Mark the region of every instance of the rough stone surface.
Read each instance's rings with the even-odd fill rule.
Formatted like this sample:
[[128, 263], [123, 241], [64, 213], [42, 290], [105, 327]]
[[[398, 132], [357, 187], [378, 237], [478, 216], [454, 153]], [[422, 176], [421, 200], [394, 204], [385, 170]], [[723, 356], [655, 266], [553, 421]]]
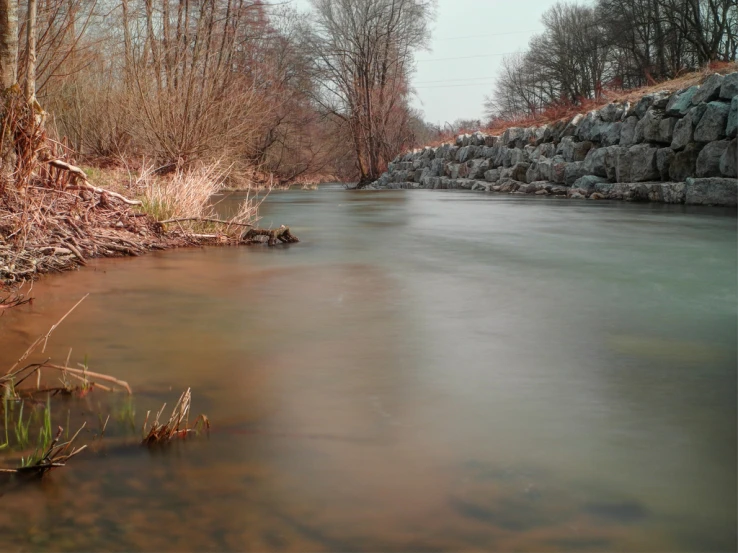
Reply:
[[728, 104], [718, 101], [709, 103], [694, 132], [694, 141], [705, 143], [718, 140], [724, 137], [730, 108]]
[[729, 110], [729, 114], [727, 119], [726, 130], [726, 136], [730, 138], [736, 137], [738, 134], [738, 96], [735, 96], [732, 100]]
[[638, 118], [635, 116], [630, 116], [624, 121], [620, 130], [620, 137], [619, 144], [622, 146], [628, 147], [635, 144], [635, 130], [638, 123]]
[[559, 155], [553, 158], [550, 168], [549, 180], [558, 184], [565, 184], [566, 180], [566, 166], [568, 165]]
[[652, 142], [658, 142], [660, 135], [660, 124], [663, 117], [661, 114], [653, 110], [648, 110], [638, 122], [635, 129], [635, 142], [640, 143], [645, 141]]
[[717, 177], [721, 176], [720, 165], [720, 161], [723, 155], [727, 150], [730, 143], [726, 140], [710, 142], [701, 150], [698, 156], [696, 164], [696, 177]]
[[[738, 147], [738, 73], [722, 79], [712, 75], [701, 88], [693, 87], [672, 94], [661, 92], [645, 96], [636, 104], [609, 104], [589, 113], [543, 126], [509, 128], [499, 137], [477, 132], [456, 137], [454, 141], [437, 147], [425, 147], [402, 153], [388, 164], [388, 170], [370, 187], [398, 189], [459, 189], [535, 195], [564, 195], [574, 198], [590, 197], [631, 201], [647, 201], [709, 205], [735, 205]], [[706, 102], [694, 102], [702, 96]]]
[[721, 157], [720, 162], [720, 173], [726, 177], [738, 177], [738, 138], [734, 138], [730, 143]]
[[706, 103], [717, 99], [720, 95], [720, 91], [724, 78], [722, 75], [717, 74], [713, 74], [705, 80], [705, 81], [700, 87], [696, 94], [692, 98], [692, 102], [695, 106], [700, 103]]
[[686, 178], [695, 176], [696, 172], [696, 162], [700, 152], [702, 145], [694, 143], [690, 143], [683, 151], [677, 152], [671, 162], [669, 169], [669, 178], [673, 181], [685, 181]]
[[668, 116], [681, 117], [685, 116], [692, 106], [692, 97], [698, 92], [699, 88], [698, 86], [694, 86], [672, 95], [666, 107], [666, 113]]
[[631, 182], [631, 176], [632, 157], [628, 148], [622, 147], [615, 151], [615, 168], [616, 182]]
[[669, 169], [672, 161], [675, 155], [674, 151], [670, 148], [660, 148], [657, 153], [657, 167], [661, 180], [665, 181], [669, 180]]
[[586, 175], [581, 177], [574, 182], [573, 188], [583, 190], [585, 194], [589, 194], [595, 190], [596, 185], [602, 183], [607, 182], [607, 179], [599, 176], [590, 175]]
[[583, 162], [572, 162], [566, 164], [565, 169], [565, 185], [573, 185], [575, 181], [586, 174], [586, 173], [583, 167]]
[[684, 149], [693, 139], [693, 124], [691, 115], [688, 115], [677, 122], [674, 129], [671, 145], [671, 149], [676, 151]]
[[607, 177], [607, 170], [606, 159], [610, 153], [607, 148], [597, 148], [589, 151], [584, 161], [584, 168], [587, 173], [602, 177]]
[[497, 182], [500, 178], [500, 170], [498, 169], [493, 169], [486, 171], [484, 174], [484, 178], [487, 182], [491, 182], [493, 183]]
[[738, 72], [736, 72], [725, 76], [721, 86], [719, 96], [721, 99], [730, 100], [738, 95]]
[[630, 178], [632, 182], [641, 182], [655, 180], [659, 178], [656, 156], [658, 149], [646, 144], [640, 144], [630, 147], [629, 152], [631, 157]]
[[609, 146], [619, 144], [621, 131], [623, 124], [622, 122], [614, 122], [612, 123], [608, 123], [606, 129], [602, 130], [600, 141], [603, 146]]
[[523, 162], [519, 162], [512, 166], [511, 175], [512, 179], [518, 181], [525, 181], [526, 174], [530, 164]]
[[685, 193], [686, 185], [682, 182], [669, 182], [667, 183], [662, 183], [660, 188], [661, 198], [664, 203], [672, 203], [681, 204], [685, 202]]
[[605, 106], [599, 110], [599, 115], [601, 119], [605, 122], [617, 122], [621, 120], [624, 113], [624, 106], [620, 104], [610, 103]]
[[685, 190], [685, 203], [692, 205], [736, 206], [736, 202], [738, 189], [738, 179], [716, 177], [718, 178], [687, 178]]

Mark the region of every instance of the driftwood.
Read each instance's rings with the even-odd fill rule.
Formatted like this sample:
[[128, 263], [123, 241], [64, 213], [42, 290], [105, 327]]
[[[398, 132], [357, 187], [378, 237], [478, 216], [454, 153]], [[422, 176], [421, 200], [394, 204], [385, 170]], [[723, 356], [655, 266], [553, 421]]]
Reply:
[[138, 200], [131, 200], [117, 193], [91, 185], [87, 180], [87, 176], [82, 169], [78, 167], [57, 159], [53, 159], [46, 162], [51, 166], [68, 172], [75, 177], [75, 183], [66, 187], [67, 189], [76, 190], [85, 190], [102, 195], [106, 194], [118, 199], [129, 205], [142, 205], [142, 202]]
[[242, 235], [241, 240], [246, 243], [251, 244], [259, 242], [256, 238], [262, 236], [268, 237], [268, 245], [273, 246], [277, 244], [277, 240], [283, 243], [295, 243], [299, 242], [299, 239], [291, 233], [289, 227], [283, 225], [276, 229], [265, 229], [253, 228], [247, 231]]

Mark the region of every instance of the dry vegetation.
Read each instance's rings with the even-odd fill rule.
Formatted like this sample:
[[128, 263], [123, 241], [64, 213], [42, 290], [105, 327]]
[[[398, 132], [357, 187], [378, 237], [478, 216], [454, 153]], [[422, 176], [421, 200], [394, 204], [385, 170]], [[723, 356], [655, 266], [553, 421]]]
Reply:
[[[6, 372], [0, 376], [0, 411], [3, 424], [0, 428], [0, 465], [12, 463], [19, 457], [18, 466], [0, 467], [0, 474], [41, 477], [53, 469], [65, 466], [66, 462], [86, 449], [86, 445], [74, 446], [87, 421], [81, 423], [76, 433], [69, 438], [70, 419], [67, 415], [66, 430], [60, 426], [52, 431], [52, 396], [61, 395], [83, 398], [96, 390], [132, 394], [131, 388], [126, 382], [109, 375], [91, 371], [86, 362], [75, 367], [70, 366], [71, 349], [63, 364], [54, 364], [46, 354], [46, 346], [53, 332], [88, 296], [84, 296], [73, 306], [43, 335], [38, 337]], [[159, 422], [167, 404], [161, 408], [152, 424], [148, 427], [149, 413], [143, 423], [142, 434], [137, 440], [123, 436], [124, 443], [148, 446], [167, 443], [210, 428], [210, 421], [202, 414], [190, 425], [191, 392], [188, 388], [176, 404], [168, 420]], [[103, 439], [111, 416], [98, 413], [98, 421], [102, 423], [96, 439]], [[134, 412], [127, 410], [115, 418], [135, 429]]]

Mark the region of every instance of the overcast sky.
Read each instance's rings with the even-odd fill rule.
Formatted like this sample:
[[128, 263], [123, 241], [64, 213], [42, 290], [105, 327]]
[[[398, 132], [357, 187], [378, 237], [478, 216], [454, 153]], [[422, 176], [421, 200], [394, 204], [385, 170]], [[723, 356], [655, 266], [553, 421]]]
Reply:
[[[417, 69], [411, 81], [416, 91], [412, 104], [424, 112], [425, 120], [439, 125], [459, 119], [474, 119], [483, 117], [484, 96], [492, 90], [503, 54], [524, 50], [531, 36], [542, 29], [539, 17], [558, 0], [438, 0], [437, 18], [434, 23], [429, 51], [419, 52], [417, 56]], [[310, 10], [310, 0], [292, 0], [292, 5], [299, 10]]]

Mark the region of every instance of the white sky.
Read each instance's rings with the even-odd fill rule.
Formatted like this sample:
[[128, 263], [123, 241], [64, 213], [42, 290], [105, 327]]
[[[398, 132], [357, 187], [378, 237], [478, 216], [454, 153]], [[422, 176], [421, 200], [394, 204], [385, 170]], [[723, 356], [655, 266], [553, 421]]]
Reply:
[[[438, 0], [437, 17], [432, 27], [431, 50], [417, 53], [417, 70], [413, 76], [412, 83], [416, 91], [412, 104], [423, 112], [425, 120], [442, 126], [458, 119], [477, 119], [483, 116], [484, 97], [492, 91], [503, 53], [510, 53], [524, 50], [530, 37], [542, 29], [540, 17], [556, 0]], [[311, 9], [309, 0], [291, 0], [292, 5], [299, 10]]]

